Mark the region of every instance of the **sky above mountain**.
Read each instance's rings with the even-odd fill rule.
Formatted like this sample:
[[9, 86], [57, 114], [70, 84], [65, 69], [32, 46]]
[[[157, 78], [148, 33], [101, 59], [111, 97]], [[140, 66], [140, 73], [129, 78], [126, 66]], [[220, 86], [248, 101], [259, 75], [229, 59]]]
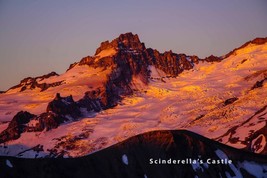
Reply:
[[139, 0], [132, 1], [124, 0], [109, 1], [105, 0], [97, 1], [46, 0], [48, 1], [32, 0], [18, 1], [20, 0], [8, 1], [0, 0], [0, 59], [1, 63], [0, 68], [0, 90], [5, 90], [18, 83], [23, 78], [30, 76], [38, 76], [53, 71], [60, 73], [64, 72], [68, 68], [69, 64], [79, 60], [83, 57], [89, 55], [93, 55], [96, 49], [102, 41], [115, 39], [119, 34], [127, 32], [132, 32], [139, 35], [140, 39], [149, 47], [155, 48], [162, 52], [170, 49], [174, 52], [179, 53], [193, 54], [203, 57], [213, 54], [219, 56], [225, 54], [233, 49], [254, 38], [267, 36], [267, 2], [264, 0], [257, 0], [257, 1], [245, 0], [240, 1], [236, 0], [216, 1], [212, 0], [196, 1], [190, 0], [172, 0], [168, 1], [152, 0], [143, 1]]

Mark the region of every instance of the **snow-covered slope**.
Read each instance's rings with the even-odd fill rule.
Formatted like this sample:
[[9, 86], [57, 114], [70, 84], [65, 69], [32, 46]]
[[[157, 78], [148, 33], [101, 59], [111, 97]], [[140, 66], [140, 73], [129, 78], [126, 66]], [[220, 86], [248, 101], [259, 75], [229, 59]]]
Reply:
[[57, 82], [62, 81], [62, 82], [59, 86], [51, 87], [42, 92], [40, 88], [36, 88], [31, 90], [30, 89], [20, 92], [22, 87], [20, 87], [8, 90], [7, 92], [0, 95], [0, 121], [10, 121], [15, 114], [19, 111], [24, 110], [28, 111], [34, 114], [40, 114], [45, 111], [48, 103], [54, 98], [56, 93], [61, 93], [62, 96], [67, 96], [72, 95], [75, 100], [81, 99], [87, 91], [93, 90], [102, 87], [107, 80], [107, 75], [111, 73], [111, 69], [95, 68], [90, 67], [86, 65], [80, 66], [77, 65], [71, 69], [61, 75], [57, 76], [53, 76], [42, 80], [37, 80], [37, 82], [41, 84], [44, 83], [48, 84]]
[[[197, 61], [177, 76], [171, 76], [151, 63], [147, 63], [147, 69], [151, 71], [148, 84], [141, 78], [145, 76], [140, 74], [132, 76], [130, 86], [135, 91], [129, 95], [124, 95], [117, 106], [106, 109], [99, 112], [91, 112], [86, 116], [74, 122], [67, 122], [55, 129], [38, 132], [25, 132], [21, 134], [20, 138], [1, 144], [0, 155], [7, 155], [29, 157], [41, 157], [46, 155], [55, 156], [62, 155], [75, 157], [85, 155], [122, 141], [130, 137], [147, 131], [167, 129], [186, 129], [233, 146], [238, 148], [242, 148], [259, 153], [266, 154], [266, 131], [259, 131], [266, 126], [267, 84], [266, 80], [267, 74], [267, 43], [258, 44], [251, 43], [239, 49], [221, 61], [207, 62], [203, 60]], [[65, 80], [62, 85], [48, 89], [42, 92], [35, 90], [27, 90], [20, 92], [12, 90], [0, 95], [1, 100], [1, 121], [9, 121], [18, 110], [27, 110], [34, 114], [39, 114], [45, 110], [47, 103], [52, 100], [58, 91], [64, 96], [73, 95], [75, 101], [80, 99], [86, 91], [103, 87], [113, 69], [104, 67], [94, 67], [86, 65], [75, 65], [64, 74], [46, 79], [42, 82], [53, 82]], [[118, 57], [113, 48], [107, 51], [97, 53], [95, 63], [106, 62], [110, 59], [106, 55]], [[143, 46], [138, 44], [138, 48], [130, 56], [137, 56], [136, 59], [141, 60], [140, 53], [147, 55]], [[229, 141], [228, 130], [237, 125], [235, 132], [230, 137], [238, 137], [237, 141]], [[119, 55], [128, 57], [130, 49], [119, 53]], [[0, 129], [5, 130], [7, 123], [0, 125]], [[186, 58], [190, 66], [191, 58]], [[166, 61], [171, 60], [167, 53]], [[246, 135], [254, 137], [245, 139]], [[245, 142], [253, 142], [253, 144], [245, 144]], [[254, 148], [259, 142], [261, 146]], [[90, 63], [90, 58], [85, 62]], [[134, 42], [132, 46], [137, 46]]]

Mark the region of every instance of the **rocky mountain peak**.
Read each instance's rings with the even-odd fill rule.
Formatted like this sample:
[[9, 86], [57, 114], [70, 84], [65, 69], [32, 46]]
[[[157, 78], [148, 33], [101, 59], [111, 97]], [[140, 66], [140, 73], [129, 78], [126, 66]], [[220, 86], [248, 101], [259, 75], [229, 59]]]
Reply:
[[124, 33], [126, 34], [122, 34], [116, 39], [114, 40], [118, 41], [119, 47], [120, 48], [140, 49], [141, 50], [145, 49], [144, 43], [141, 43], [137, 34], [133, 35], [135, 34], [129, 33]]
[[219, 62], [223, 59], [221, 57], [213, 56], [215, 55], [211, 55], [207, 57], [204, 59], [204, 60], [208, 62]]
[[96, 51], [95, 55], [99, 54], [101, 51], [112, 48], [120, 50], [127, 49], [135, 49], [144, 50], [145, 48], [145, 47], [144, 43], [141, 43], [139, 38], [137, 34], [134, 34], [130, 32], [127, 33], [123, 34], [122, 34], [117, 38], [111, 41], [112, 42], [106, 41], [102, 42], [100, 46]]
[[258, 38], [253, 39], [255, 40], [249, 41], [249, 42], [253, 44], [261, 45], [267, 42], [267, 37], [263, 38], [258, 37]]

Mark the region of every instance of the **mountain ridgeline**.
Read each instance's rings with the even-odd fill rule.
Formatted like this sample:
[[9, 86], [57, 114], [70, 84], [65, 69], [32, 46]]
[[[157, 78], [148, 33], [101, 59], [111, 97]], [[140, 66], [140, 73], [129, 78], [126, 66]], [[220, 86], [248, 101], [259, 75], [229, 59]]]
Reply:
[[[69, 69], [67, 71], [77, 66], [87, 65], [96, 68], [103, 68], [103, 70], [111, 67], [111, 73], [107, 76], [108, 80], [104, 83], [102, 88], [85, 92], [84, 97], [77, 101], [73, 100], [72, 96], [62, 97], [58, 92], [52, 102], [48, 103], [46, 112], [37, 116], [25, 111], [21, 111], [16, 114], [6, 130], [3, 131], [0, 135], [0, 143], [19, 138], [21, 133], [26, 132], [31, 132], [54, 129], [58, 127], [61, 123], [72, 120], [76, 120], [83, 116], [80, 108], [85, 108], [89, 112], [96, 112], [116, 106], [123, 96], [132, 94], [136, 89], [132, 88], [133, 78], [136, 77], [145, 85], [149, 83], [150, 74], [151, 72], [148, 66], [153, 66], [156, 68], [161, 70], [166, 73], [167, 77], [175, 77], [185, 70], [193, 69], [194, 65], [200, 62], [217, 62], [222, 60], [222, 58], [211, 56], [204, 59], [201, 59], [196, 56], [188, 56], [184, 54], [177, 54], [170, 51], [162, 53], [153, 49], [145, 47], [144, 43], [141, 43], [138, 36], [131, 33], [122, 34], [122, 35], [110, 42], [108, 41], [102, 42], [100, 46], [96, 51], [95, 56], [88, 56], [84, 58], [79, 62], [70, 65]], [[19, 89], [20, 93], [26, 90], [40, 89], [40, 93], [51, 87], [56, 87], [64, 84], [64, 81], [49, 83], [42, 82], [43, 80], [54, 76], [59, 76], [54, 72], [49, 73], [49, 74], [34, 78], [30, 77], [23, 79], [21, 83], [9, 89], [10, 90]], [[113, 49], [114, 53], [115, 54], [103, 56], [100, 54]], [[26, 124], [33, 120], [37, 122], [36, 126], [29, 126]], [[28, 118], [23, 121], [19, 118]]]
[[[170, 51], [162, 53], [154, 49], [146, 48], [144, 43], [140, 42], [139, 37], [131, 33], [126, 33], [111, 41], [106, 41], [101, 43], [94, 56], [89, 56], [85, 57], [78, 62], [71, 64], [67, 72], [72, 70], [80, 66], [89, 66], [92, 68], [99, 68], [104, 71], [110, 70], [106, 77], [107, 79], [98, 88], [90, 89], [84, 93], [84, 96], [75, 101], [72, 96], [61, 96], [60, 91], [54, 94], [55, 98], [47, 104], [46, 112], [36, 115], [32, 114], [27, 111], [21, 111], [16, 114], [6, 129], [0, 133], [0, 143], [2, 143], [19, 138], [22, 133], [27, 132], [39, 132], [45, 130], [50, 130], [56, 128], [61, 124], [65, 122], [77, 120], [85, 116], [84, 109], [86, 110], [86, 113], [97, 112], [111, 108], [115, 106], [121, 101], [123, 97], [131, 94], [140, 89], [134, 84], [137, 79], [143, 85], [148, 85], [151, 78], [151, 67], [164, 72], [166, 77], [176, 77], [185, 70], [193, 69], [194, 65], [200, 63], [210, 63], [222, 61], [226, 57], [217, 57], [212, 55], [204, 59], [194, 56], [190, 56], [183, 54], [177, 54]], [[64, 80], [46, 83], [46, 80], [59, 75], [54, 72], [49, 74], [34, 78], [30, 77], [22, 80], [20, 84], [10, 88], [7, 92], [15, 90], [19, 92], [23, 92], [33, 90], [38, 90], [43, 93], [51, 88], [59, 87], [65, 84]], [[259, 38], [245, 44], [246, 45], [253, 43], [263, 43], [267, 41], [267, 38]], [[234, 51], [225, 56], [234, 55]], [[36, 124], [28, 124], [32, 122]]]

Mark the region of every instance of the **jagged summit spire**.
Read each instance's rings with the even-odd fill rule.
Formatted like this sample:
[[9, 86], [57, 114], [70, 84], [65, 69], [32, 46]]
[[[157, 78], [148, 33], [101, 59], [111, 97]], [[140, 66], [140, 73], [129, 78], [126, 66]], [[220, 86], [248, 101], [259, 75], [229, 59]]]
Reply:
[[129, 42], [133, 41], [141, 43], [140, 42], [140, 40], [137, 34], [133, 34], [132, 32], [128, 32], [124, 34], [122, 34], [117, 38], [119, 42]]
[[133, 34], [132, 32], [129, 32], [119, 35], [119, 37], [115, 39], [110, 42], [108, 41], [102, 42], [100, 46], [96, 51], [95, 56], [103, 50], [112, 48], [117, 49], [126, 49], [124, 48], [131, 49], [141, 49], [139, 50], [145, 49], [145, 47], [144, 43], [141, 43], [139, 38], [137, 34]]

